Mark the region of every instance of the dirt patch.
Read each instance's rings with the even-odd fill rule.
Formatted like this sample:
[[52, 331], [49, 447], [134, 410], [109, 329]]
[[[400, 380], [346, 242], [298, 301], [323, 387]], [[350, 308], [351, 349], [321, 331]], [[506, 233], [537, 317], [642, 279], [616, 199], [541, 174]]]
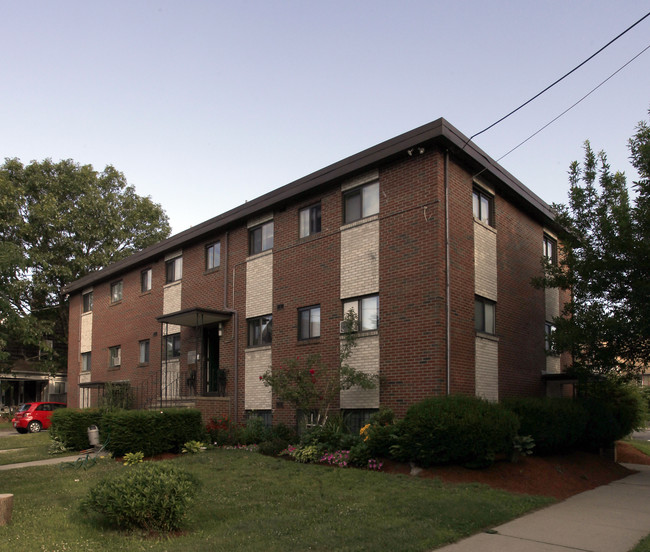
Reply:
[[[635, 472], [611, 460], [603, 458], [596, 454], [577, 452], [566, 455], [542, 457], [527, 457], [514, 464], [504, 460], [495, 462], [490, 468], [474, 470], [456, 466], [444, 466], [420, 470], [416, 477], [429, 478], [438, 478], [445, 482], [460, 483], [476, 482], [511, 492], [548, 496], [562, 500], [574, 495], [625, 477]], [[387, 461], [384, 465], [384, 472], [411, 474], [411, 466]], [[639, 462], [619, 458], [619, 462]], [[650, 457], [645, 457], [647, 464]]]
[[630, 444], [623, 442], [617, 442], [617, 462], [646, 465], [650, 465], [650, 456], [648, 456], [643, 453]]

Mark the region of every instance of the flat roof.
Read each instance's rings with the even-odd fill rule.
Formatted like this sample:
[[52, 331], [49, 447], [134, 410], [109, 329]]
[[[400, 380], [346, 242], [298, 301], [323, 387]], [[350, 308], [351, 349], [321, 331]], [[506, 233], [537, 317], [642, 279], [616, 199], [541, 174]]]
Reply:
[[100, 270], [88, 274], [64, 287], [65, 293], [73, 293], [146, 263], [152, 259], [201, 239], [205, 235], [225, 229], [243, 219], [249, 218], [297, 196], [316, 190], [333, 182], [407, 154], [408, 149], [432, 142], [449, 149], [450, 153], [471, 166], [496, 188], [497, 192], [537, 219], [556, 229], [554, 214], [546, 203], [443, 118], [436, 120], [362, 151], [252, 200], [226, 212], [190, 228]]

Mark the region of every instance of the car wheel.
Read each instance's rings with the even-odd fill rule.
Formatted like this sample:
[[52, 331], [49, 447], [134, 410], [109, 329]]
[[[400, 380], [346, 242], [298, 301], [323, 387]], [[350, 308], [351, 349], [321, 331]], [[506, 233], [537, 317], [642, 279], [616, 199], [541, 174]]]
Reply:
[[40, 432], [42, 427], [40, 422], [36, 421], [33, 421], [29, 423], [27, 427], [27, 431], [30, 433], [35, 433]]

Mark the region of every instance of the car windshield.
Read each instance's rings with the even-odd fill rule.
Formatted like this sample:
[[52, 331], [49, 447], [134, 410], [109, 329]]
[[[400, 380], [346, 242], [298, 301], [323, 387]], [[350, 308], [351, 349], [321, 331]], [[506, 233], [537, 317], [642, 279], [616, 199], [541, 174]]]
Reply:
[[31, 407], [31, 403], [27, 403], [20, 406], [17, 412], [22, 412], [26, 411]]

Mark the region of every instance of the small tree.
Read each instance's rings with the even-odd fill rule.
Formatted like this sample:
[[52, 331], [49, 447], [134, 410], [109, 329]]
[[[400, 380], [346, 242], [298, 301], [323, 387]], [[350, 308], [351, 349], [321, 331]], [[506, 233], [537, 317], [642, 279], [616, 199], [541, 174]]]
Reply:
[[345, 316], [344, 322], [345, 330], [341, 338], [338, 366], [332, 368], [326, 365], [319, 354], [308, 355], [303, 362], [300, 357], [286, 360], [284, 368], [267, 370], [260, 378], [266, 386], [270, 387], [278, 400], [288, 403], [298, 411], [305, 412], [316, 411], [315, 423], [321, 425], [325, 423], [334, 404], [342, 391], [356, 386], [366, 390], [376, 388], [378, 377], [375, 375], [369, 375], [349, 365], [349, 360], [356, 346], [358, 322], [356, 313], [351, 309]]

